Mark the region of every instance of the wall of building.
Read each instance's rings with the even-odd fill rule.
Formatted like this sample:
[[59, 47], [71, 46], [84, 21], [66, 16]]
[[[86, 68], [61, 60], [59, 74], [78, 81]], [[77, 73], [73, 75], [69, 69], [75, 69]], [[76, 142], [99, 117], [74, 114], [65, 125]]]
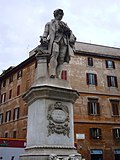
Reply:
[[[67, 78], [71, 85], [73, 89], [76, 89], [80, 94], [80, 98], [76, 102], [74, 107], [75, 135], [75, 141], [78, 151], [84, 155], [87, 160], [90, 160], [90, 153], [92, 149], [97, 149], [103, 151], [103, 158], [106, 160], [114, 160], [115, 156], [114, 157], [114, 152], [116, 149], [120, 149], [120, 140], [115, 140], [113, 136], [113, 128], [120, 128], [120, 117], [119, 119], [120, 112], [120, 108], [119, 104], [120, 98], [120, 73], [119, 75], [120, 67], [120, 56], [119, 58], [120, 53], [119, 49], [112, 48], [100, 46], [91, 46], [91, 44], [84, 44], [82, 43], [79, 47], [78, 43], [77, 50], [82, 52], [76, 52], [75, 56], [71, 58], [70, 64], [68, 65], [65, 64], [63, 70], [67, 70]], [[3, 122], [0, 126], [0, 137], [4, 137], [7, 131], [9, 137], [13, 137], [13, 131], [17, 130], [16, 131], [16, 138], [26, 138], [27, 116], [27, 107], [21, 97], [29, 87], [33, 84], [35, 76], [35, 60], [26, 62], [23, 67], [18, 67], [13, 73], [12, 71], [13, 77], [13, 82], [9, 83], [9, 78], [11, 74], [6, 77], [6, 85], [7, 86], [3, 87], [3, 78], [1, 85], [1, 94], [6, 93], [6, 101], [0, 104], [0, 113], [4, 113]], [[98, 115], [94, 114], [89, 114], [88, 109], [88, 102], [92, 99], [99, 103], [99, 108], [100, 112]], [[101, 128], [101, 137], [98, 139], [91, 139], [90, 128]], [[93, 85], [87, 85], [87, 73], [91, 73], [96, 75], [97, 84]], [[117, 77], [117, 87], [108, 87], [107, 76], [112, 76]], [[119, 115], [113, 115], [111, 100], [118, 102], [118, 109]], [[19, 113], [19, 118], [13, 121], [14, 110], [17, 106], [20, 108]], [[106, 68], [106, 60], [114, 61], [115, 68]], [[9, 122], [5, 122], [5, 113], [11, 109], [11, 118]], [[88, 66], [88, 57], [91, 57], [93, 60], [93, 66]], [[22, 76], [17, 79], [17, 72], [22, 69]], [[17, 97], [17, 88], [18, 84], [20, 87], [20, 93]], [[9, 100], [9, 92], [12, 88], [12, 96]], [[76, 139], [76, 134], [80, 134], [81, 138]]]
[[[113, 134], [113, 130], [120, 127], [120, 117], [119, 119], [120, 111], [120, 107], [119, 103], [120, 99], [120, 73], [119, 75], [120, 67], [120, 63], [119, 59], [114, 59], [114, 57], [109, 58], [104, 56], [103, 57], [95, 56], [91, 55], [87, 56], [83, 54], [80, 57], [80, 54], [76, 54], [76, 56], [72, 58], [70, 63], [67, 67], [66, 65], [64, 69], [68, 70], [68, 79], [74, 89], [78, 90], [80, 94], [80, 98], [76, 101], [74, 108], [75, 133], [75, 143], [79, 152], [83, 154], [86, 159], [91, 159], [90, 151], [98, 149], [103, 151], [103, 158], [106, 160], [114, 160], [115, 158], [115, 150], [120, 149], [120, 141], [119, 139], [115, 139]], [[100, 110], [100, 114], [98, 115], [90, 115], [88, 112], [88, 103], [90, 98], [92, 99], [96, 99], [99, 104]], [[88, 85], [87, 83], [87, 79], [86, 74], [88, 73], [92, 73], [97, 75], [97, 85]], [[101, 130], [101, 138], [99, 139], [92, 139], [90, 135], [90, 128], [100, 128]], [[108, 84], [107, 80], [107, 76], [116, 76], [117, 78], [117, 82], [118, 86], [116, 87], [109, 87]], [[111, 100], [112, 100], [118, 101], [118, 109], [119, 115], [113, 115]], [[106, 65], [106, 60], [114, 61], [115, 67], [116, 68], [107, 68]], [[88, 57], [92, 57], [93, 59], [93, 66], [89, 66], [88, 63]], [[83, 139], [76, 139], [76, 134], [80, 134], [80, 136], [85, 136], [85, 138]]]
[[[22, 95], [28, 90], [33, 83], [34, 82], [35, 74], [35, 61], [31, 63], [22, 68], [20, 68], [16, 71], [12, 73], [12, 74], [5, 78], [1, 84], [1, 97], [5, 92], [6, 94], [5, 102], [1, 103], [0, 108], [0, 113], [4, 113], [3, 116], [3, 122], [0, 127], [0, 137], [5, 137], [5, 133], [7, 132], [8, 133], [8, 137], [13, 137], [13, 132], [16, 131], [16, 137], [19, 138], [26, 138], [27, 119], [27, 107], [25, 103], [22, 99]], [[16, 119], [12, 118], [14, 117], [14, 110], [15, 108], [19, 108], [18, 118]], [[9, 111], [10, 111], [10, 120], [7, 121], [9, 122], [5, 122], [6, 116], [6, 112]], [[22, 74], [18, 79], [17, 75], [19, 71], [22, 71]], [[21, 86], [20, 87], [19, 95], [17, 95], [17, 86]], [[10, 76], [13, 76], [13, 80], [10, 84], [9, 81]], [[9, 98], [10, 90], [12, 90], [12, 93], [11, 98]], [[5, 79], [6, 83], [5, 87], [3, 87], [3, 83]]]

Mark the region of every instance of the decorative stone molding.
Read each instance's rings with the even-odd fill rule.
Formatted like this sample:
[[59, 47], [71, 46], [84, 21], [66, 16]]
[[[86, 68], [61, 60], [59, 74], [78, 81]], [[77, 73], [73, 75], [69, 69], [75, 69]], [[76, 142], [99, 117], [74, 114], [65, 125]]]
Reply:
[[48, 113], [47, 118], [49, 122], [48, 127], [48, 136], [49, 136], [54, 133], [66, 135], [69, 137], [70, 130], [69, 123], [70, 118], [69, 117], [69, 112], [68, 107], [64, 105], [60, 102], [56, 102], [55, 104], [51, 104], [48, 108]]
[[46, 149], [50, 149], [50, 148], [55, 150], [56, 149], [69, 149], [67, 150], [71, 149], [76, 150], [76, 148], [72, 146], [64, 146], [60, 145], [62, 146], [58, 145], [54, 146], [55, 145], [44, 145], [42, 146], [36, 146], [26, 147], [25, 150], [29, 150], [38, 149], [44, 149], [42, 148]]
[[[66, 88], [57, 87], [48, 85], [44, 85], [40, 86], [34, 86], [29, 89], [22, 97], [24, 101], [28, 104], [28, 106], [32, 103], [38, 99], [44, 99], [42, 98], [49, 99], [47, 98], [51, 99], [55, 99], [60, 101], [64, 101], [74, 103], [76, 99], [80, 96], [78, 92], [75, 90], [70, 89]], [[63, 84], [65, 84], [64, 82]]]
[[81, 155], [79, 154], [72, 154], [66, 157], [57, 156], [56, 154], [50, 154], [50, 157], [49, 155], [48, 160], [81, 160]]

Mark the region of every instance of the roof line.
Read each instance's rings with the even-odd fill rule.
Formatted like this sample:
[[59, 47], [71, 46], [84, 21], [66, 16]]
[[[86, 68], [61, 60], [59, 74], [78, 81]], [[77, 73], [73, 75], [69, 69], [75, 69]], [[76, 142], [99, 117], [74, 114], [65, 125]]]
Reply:
[[76, 41], [76, 43], [83, 43], [84, 44], [97, 46], [104, 47], [106, 48], [107, 46], [107, 48], [120, 49], [120, 47], [116, 47], [110, 46], [101, 45], [97, 44], [84, 42]]

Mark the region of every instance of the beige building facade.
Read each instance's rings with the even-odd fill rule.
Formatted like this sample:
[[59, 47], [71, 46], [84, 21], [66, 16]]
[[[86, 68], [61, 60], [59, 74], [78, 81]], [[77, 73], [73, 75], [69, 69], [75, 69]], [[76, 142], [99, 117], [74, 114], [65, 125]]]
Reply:
[[[70, 65], [65, 64], [62, 73], [61, 78], [69, 81], [73, 89], [76, 89], [80, 94], [80, 96], [76, 103], [74, 107], [74, 119], [75, 145], [77, 148], [78, 152], [80, 152], [86, 160], [93, 160], [97, 159], [102, 160], [116, 160], [120, 159], [120, 93], [120, 49], [116, 48], [85, 43], [80, 42], [76, 42], [76, 49], [75, 56], [71, 57]], [[26, 138], [27, 126], [27, 107], [26, 103], [22, 100], [22, 96], [30, 87], [33, 83], [35, 78], [36, 62], [35, 55], [34, 50], [30, 52], [30, 57], [16, 67], [11, 67], [3, 73], [0, 77], [0, 98], [1, 96], [0, 105], [0, 137], [21, 138]]]

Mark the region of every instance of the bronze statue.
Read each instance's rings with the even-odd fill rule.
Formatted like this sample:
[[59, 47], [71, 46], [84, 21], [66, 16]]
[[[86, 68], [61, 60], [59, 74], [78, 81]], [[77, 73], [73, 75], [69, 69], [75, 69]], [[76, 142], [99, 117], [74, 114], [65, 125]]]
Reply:
[[[50, 23], [49, 21], [45, 26], [44, 32], [42, 37], [41, 38], [41, 44], [46, 45], [47, 45], [48, 52], [50, 55], [49, 68], [50, 66], [49, 71], [50, 78], [60, 78], [61, 73], [63, 64], [65, 62], [69, 63], [70, 57], [70, 52], [73, 52], [74, 45], [76, 40], [76, 38], [73, 34], [69, 27], [68, 28], [67, 24], [60, 20], [63, 18], [64, 13], [62, 9], [58, 9], [54, 11], [54, 19], [52, 19]], [[72, 51], [71, 49], [72, 47]]]

